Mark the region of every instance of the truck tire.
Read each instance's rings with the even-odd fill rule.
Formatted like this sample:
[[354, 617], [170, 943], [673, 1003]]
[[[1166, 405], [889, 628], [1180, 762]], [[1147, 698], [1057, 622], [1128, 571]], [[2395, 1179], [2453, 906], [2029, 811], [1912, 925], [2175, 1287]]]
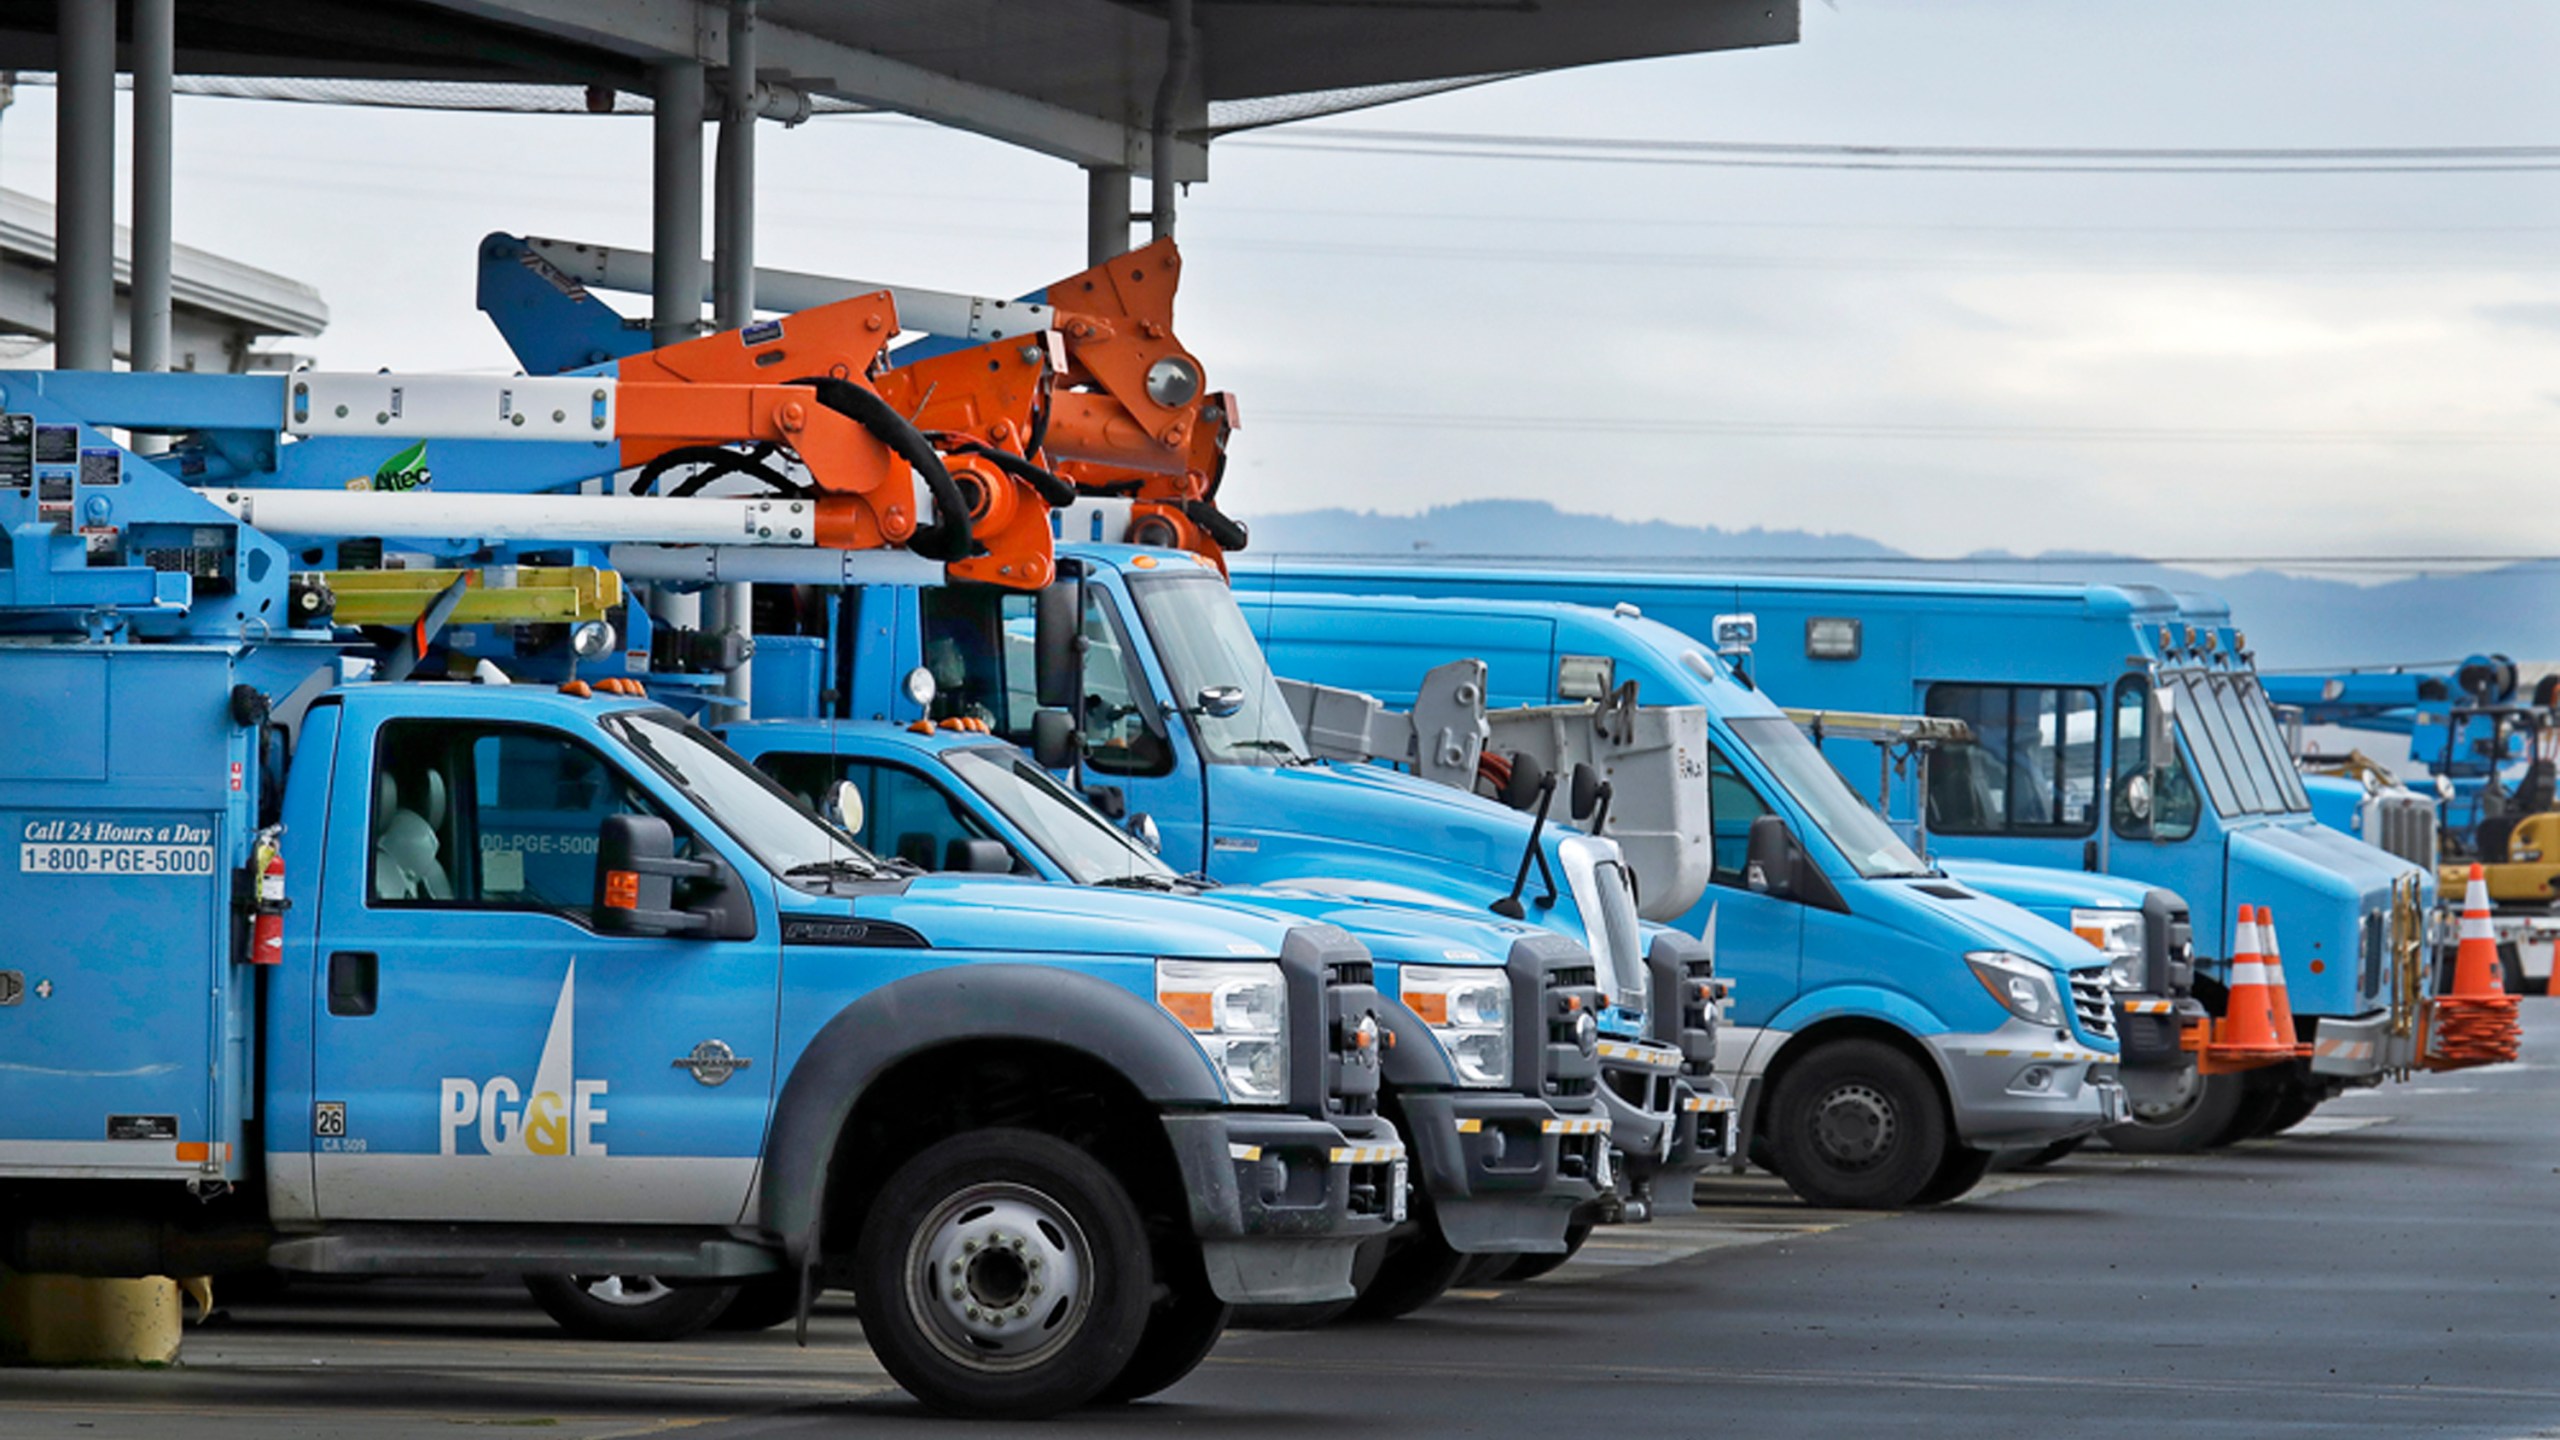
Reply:
[[1139, 1210], [1116, 1178], [1082, 1150], [1044, 1133], [994, 1127], [941, 1140], [899, 1167], [874, 1199], [856, 1246], [854, 1287], [864, 1335], [890, 1376], [931, 1409], [972, 1418], [1042, 1418], [1093, 1400], [1131, 1365], [1143, 1338], [1156, 1284]]
[[1789, 1067], [1772, 1094], [1770, 1139], [1779, 1175], [1798, 1197], [1813, 1206], [1844, 1209], [1897, 1209], [1915, 1203], [1938, 1175], [1956, 1144], [1945, 1106], [1930, 1075], [1909, 1055], [1877, 1040], [1851, 1039], [1827, 1043]]
[[2522, 996], [2527, 993], [2528, 982], [2518, 946], [2511, 942], [2503, 942], [2497, 947], [2501, 965], [2501, 981], [2507, 995]]
[[2118, 1153], [2156, 1155], [2195, 1153], [2226, 1142], [2222, 1139], [2246, 1098], [2245, 1072], [2200, 1076], [2196, 1097], [2182, 1109], [2157, 1116], [2141, 1117], [2101, 1132], [2103, 1141]]
[[1426, 1213], [1414, 1233], [1392, 1242], [1378, 1270], [1346, 1312], [1346, 1318], [1367, 1321], [1383, 1321], [1402, 1317], [1426, 1306], [1446, 1292], [1479, 1257], [1453, 1250], [1442, 1235], [1436, 1220]]
[[2327, 1097], [2323, 1092], [2295, 1084], [2289, 1084], [2282, 1087], [2273, 1110], [2254, 1133], [2261, 1137], [2270, 1137], [2290, 1130], [2309, 1117]]
[[738, 1292], [735, 1285], [669, 1286], [653, 1275], [527, 1275], [523, 1282], [537, 1304], [567, 1332], [586, 1339], [632, 1342], [668, 1342], [694, 1335], [721, 1317]]
[[1521, 1255], [1497, 1278], [1506, 1283], [1518, 1283], [1537, 1278], [1553, 1272], [1575, 1256], [1589, 1238], [1593, 1228], [1589, 1221], [1575, 1221], [1569, 1224], [1564, 1238], [1565, 1248], [1561, 1253]]
[[2266, 1128], [2282, 1106], [2286, 1095], [2293, 1087], [2285, 1080], [2272, 1077], [2270, 1071], [2255, 1071], [2242, 1074], [2243, 1085], [2240, 1099], [2222, 1134], [2212, 1143], [2217, 1147], [2226, 1146], [2268, 1133]]
[[1185, 1237], [1172, 1242], [1178, 1253], [1158, 1252], [1157, 1264], [1164, 1291], [1151, 1310], [1136, 1351], [1126, 1368], [1094, 1398], [1097, 1404], [1121, 1404], [1146, 1398], [1174, 1386], [1205, 1360], [1228, 1323], [1234, 1309], [1216, 1296], [1194, 1245]]
[[1930, 1207], [1950, 1203], [1968, 1193], [1988, 1174], [1995, 1157], [1993, 1152], [1957, 1144], [1950, 1146], [1944, 1160], [1925, 1186], [1909, 1201], [1912, 1207]]
[[748, 1281], [736, 1287], [736, 1294], [730, 1305], [715, 1319], [711, 1328], [726, 1332], [756, 1332], [794, 1321], [798, 1315], [800, 1295], [800, 1276], [794, 1273], [778, 1273]]

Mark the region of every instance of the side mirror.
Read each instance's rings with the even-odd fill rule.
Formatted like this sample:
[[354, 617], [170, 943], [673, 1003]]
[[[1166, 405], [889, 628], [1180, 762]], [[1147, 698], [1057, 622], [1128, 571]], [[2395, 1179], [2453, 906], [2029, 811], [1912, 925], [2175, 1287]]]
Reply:
[[1032, 727], [1032, 749], [1035, 761], [1043, 769], [1057, 771], [1069, 769], [1076, 762], [1079, 739], [1072, 716], [1064, 709], [1044, 708], [1034, 712]]
[[1499, 797], [1504, 804], [1517, 810], [1528, 810], [1538, 803], [1539, 793], [1548, 777], [1543, 765], [1533, 757], [1523, 753], [1515, 752], [1510, 756], [1511, 766], [1510, 775]]
[[2176, 764], [2175, 724], [2176, 708], [2174, 693], [2164, 685], [2155, 683], [2149, 692], [2149, 710], [2146, 727], [2146, 766], [2154, 770], [2168, 769]]
[[990, 874], [1011, 873], [1014, 867], [1012, 854], [1002, 841], [989, 838], [953, 839], [947, 844], [943, 867], [944, 871]]
[[1750, 890], [1784, 900], [1796, 896], [1803, 853], [1783, 818], [1769, 813], [1754, 817], [1748, 835], [1745, 865], [1745, 884]]
[[1570, 773], [1569, 796], [1572, 818], [1577, 822], [1588, 820], [1598, 805], [1602, 782], [1596, 770], [1587, 763], [1577, 762]]
[[1072, 708], [1077, 702], [1080, 687], [1081, 632], [1084, 604], [1082, 580], [1061, 579], [1036, 592], [1034, 599], [1034, 676], [1037, 704], [1043, 707]]
[[677, 935], [709, 929], [710, 917], [677, 909], [674, 894], [676, 880], [710, 880], [718, 873], [709, 863], [675, 859], [673, 831], [667, 821], [653, 816], [623, 814], [606, 816], [600, 823], [593, 922], [600, 932], [622, 935]]
[[1151, 854], [1161, 854], [1162, 840], [1159, 828], [1148, 813], [1140, 812], [1129, 817], [1125, 824], [1126, 831]]
[[849, 779], [839, 779], [827, 791], [825, 814], [849, 834], [859, 835], [867, 817], [860, 787]]
[[1202, 688], [1196, 696], [1196, 705], [1199, 712], [1212, 718], [1226, 719], [1240, 713], [1245, 704], [1246, 694], [1242, 687], [1233, 685], [1215, 685]]

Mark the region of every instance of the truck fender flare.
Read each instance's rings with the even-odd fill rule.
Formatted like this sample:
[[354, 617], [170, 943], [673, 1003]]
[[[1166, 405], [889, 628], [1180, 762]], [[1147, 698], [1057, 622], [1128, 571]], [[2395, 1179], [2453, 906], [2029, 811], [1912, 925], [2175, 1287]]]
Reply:
[[759, 1206], [761, 1226], [779, 1237], [795, 1265], [808, 1263], [813, 1251], [836, 1146], [857, 1103], [879, 1077], [910, 1057], [947, 1044], [1022, 1041], [1062, 1047], [1087, 1055], [1127, 1079], [1143, 1099], [1164, 1108], [1215, 1108], [1228, 1103], [1223, 1085], [1200, 1047], [1168, 1014], [1130, 991], [1091, 974], [1052, 966], [1001, 963], [951, 966], [906, 977], [869, 992], [830, 1018], [794, 1063], [776, 1103], [764, 1157]]
[[1947, 1033], [1950, 1027], [1911, 997], [1879, 987], [1859, 985], [1830, 986], [1799, 997], [1766, 1023], [1765, 1029], [1790, 1033], [1790, 1046], [1805, 1032], [1822, 1027], [1827, 1022], [1850, 1018], [1881, 1022], [1905, 1033], [1932, 1055], [1932, 1069], [1939, 1069], [1934, 1049], [1924, 1042], [1930, 1037]]
[[1381, 1067], [1384, 1082], [1402, 1089], [1441, 1090], [1457, 1088], [1457, 1079], [1442, 1047], [1416, 1013], [1396, 999], [1380, 994], [1374, 1015], [1390, 1040], [1382, 1046]]

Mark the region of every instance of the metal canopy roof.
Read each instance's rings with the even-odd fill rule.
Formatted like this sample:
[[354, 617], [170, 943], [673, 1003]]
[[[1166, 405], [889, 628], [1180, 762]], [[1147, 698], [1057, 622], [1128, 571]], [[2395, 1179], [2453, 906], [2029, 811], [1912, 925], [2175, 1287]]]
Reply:
[[[1148, 169], [1147, 141], [1169, 41], [1166, 0], [761, 0], [757, 32], [759, 79], [776, 94], [765, 113], [795, 114], [801, 96], [898, 111], [1083, 163]], [[1798, 0], [1196, 0], [1196, 80], [1173, 119], [1184, 143], [1174, 165], [1180, 179], [1201, 178], [1208, 136], [1472, 82], [1610, 61], [1787, 43], [1798, 38]], [[710, 0], [177, 0], [177, 68], [181, 75], [297, 78], [341, 82], [462, 82], [596, 86], [646, 94], [652, 65], [691, 58], [716, 71], [725, 62], [728, 5]], [[57, 0], [0, 0], [0, 69], [53, 70]], [[315, 90], [310, 99], [358, 98]]]

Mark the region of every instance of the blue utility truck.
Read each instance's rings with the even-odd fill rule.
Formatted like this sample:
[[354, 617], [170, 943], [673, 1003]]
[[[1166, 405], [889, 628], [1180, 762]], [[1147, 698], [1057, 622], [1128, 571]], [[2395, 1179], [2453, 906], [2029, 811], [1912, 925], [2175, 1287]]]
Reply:
[[[1679, 633], [1631, 614], [1510, 600], [1454, 602], [1257, 589], [1262, 567], [1239, 568], [1238, 598], [1282, 672], [1404, 703], [1425, 668], [1462, 655], [1485, 663], [1488, 707], [1599, 700], [1583, 725], [1609, 724], [1612, 705], [1630, 698], [1704, 707], [1708, 749], [1690, 767], [1712, 794], [1713, 882], [1675, 923], [1715, 929], [1720, 973], [1734, 985], [1732, 1021], [1718, 1052], [1759, 1155], [1815, 1203], [1901, 1205], [1954, 1198], [1978, 1180], [1996, 1151], [2045, 1150], [2128, 1118], [2108, 972], [2121, 960], [2150, 967], [2143, 896], [2111, 881], [2051, 896], [2074, 924], [2110, 931], [2121, 955], [2098, 952], [2066, 930], [1935, 869], [1907, 847], [1838, 777], [1787, 716]], [[2172, 940], [2165, 908], [2158, 934]]]
[[[615, 382], [384, 376], [205, 377], [0, 373], [0, 503], [13, 558], [0, 580], [0, 692], [27, 722], [0, 767], [0, 818], [18, 844], [0, 899], [25, 920], [0, 982], [0, 1262], [20, 1271], [98, 1276], [219, 1273], [653, 1275], [675, 1284], [849, 1285], [889, 1373], [937, 1409], [1029, 1416], [1163, 1388], [1204, 1356], [1231, 1305], [1344, 1299], [1358, 1249], [1402, 1220], [1406, 1153], [1378, 1108], [1380, 1011], [1367, 952], [1335, 926], [1180, 897], [923, 874], [868, 853], [678, 713], [632, 695], [487, 681], [614, 653], [621, 594], [609, 574], [555, 588], [532, 565], [456, 572], [309, 568], [381, 547], [321, 540], [305, 504], [452, 537], [469, 517], [513, 525], [522, 506], [322, 489], [304, 469], [342, 454], [305, 434], [390, 417], [495, 454], [533, 417], [613, 434]], [[613, 536], [682, 536], [699, 507], [644, 499], [600, 509]], [[474, 658], [438, 644], [449, 619], [505, 637]], [[168, 453], [147, 459], [114, 443], [110, 426], [168, 436]], [[576, 531], [587, 510], [548, 500], [544, 525]]]
[[[1383, 1109], [1411, 1147], [1418, 1200], [1410, 1232], [1363, 1260], [1376, 1267], [1352, 1313], [1381, 1318], [1415, 1309], [1447, 1288], [1471, 1254], [1562, 1255], [1593, 1224], [1610, 1178], [1597, 1055], [1600, 994], [1590, 951], [1548, 930], [1449, 905], [1392, 904], [1272, 887], [1227, 886], [1175, 871], [1014, 747], [972, 730], [857, 722], [757, 721], [724, 728], [723, 739], [795, 794], [833, 801], [859, 839], [928, 868], [1000, 869], [1053, 882], [1191, 894], [1292, 913], [1345, 928], [1372, 953], [1385, 1031]], [[1712, 967], [1702, 960], [1677, 979], [1691, 987], [1690, 1022], [1713, 1043]], [[1714, 1145], [1727, 1118], [1721, 1110], [1706, 1119]]]
[[1372, 766], [1322, 764], [1311, 755], [1229, 590], [1216, 570], [1187, 552], [1080, 543], [1059, 546], [1056, 581], [1032, 594], [981, 584], [879, 582], [819, 588], [763, 587], [754, 666], [757, 715], [765, 717], [960, 722], [1028, 748], [1104, 813], [1143, 838], [1178, 872], [1201, 872], [1224, 883], [1284, 886], [1362, 899], [1459, 905], [1552, 929], [1585, 945], [1598, 962], [1603, 1087], [1626, 1219], [1688, 1205], [1689, 1179], [1724, 1147], [1709, 1037], [1684, 1026], [1680, 977], [1712, 957], [1702, 937], [1641, 923], [1617, 846], [1472, 795]]
[[[2427, 976], [2421, 948], [2435, 881], [2425, 870], [2318, 825], [2283, 746], [2240, 631], [2189, 622], [2183, 600], [2154, 587], [1875, 581], [1674, 574], [1608, 576], [1538, 571], [1295, 567], [1275, 583], [1305, 591], [1354, 588], [1455, 598], [1527, 597], [1635, 608], [1712, 648], [1720, 616], [1734, 633], [1754, 619], [1758, 644], [1731, 647], [1752, 684], [1792, 707], [1928, 714], [1967, 722], [1977, 743], [1942, 755], [1921, 785], [1895, 791], [1892, 818], [1926, 826], [1937, 854], [2111, 874], [2176, 892], [2195, 910], [2196, 996], [2219, 1014], [2235, 909], [2243, 903], [2273, 907], [2303, 1055], [2292, 1067], [2206, 1077], [2193, 1112], [2152, 1139], [2185, 1144], [2182, 1131], [2211, 1139], [2280, 1130], [2347, 1085], [2375, 1084], [2418, 1063], [2416, 1034]], [[1829, 744], [1849, 780], [1868, 787], [1875, 755], [1860, 742]]]

